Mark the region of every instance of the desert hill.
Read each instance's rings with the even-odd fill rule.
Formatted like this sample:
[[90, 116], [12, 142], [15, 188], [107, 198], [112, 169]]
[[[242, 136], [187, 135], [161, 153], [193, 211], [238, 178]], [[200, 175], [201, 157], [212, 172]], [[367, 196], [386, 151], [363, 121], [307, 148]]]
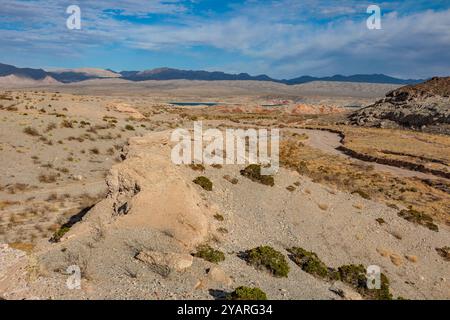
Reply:
[[440, 78], [436, 77], [417, 85], [411, 85], [403, 87], [387, 93], [385, 98], [368, 107], [351, 114], [349, 118], [352, 124], [374, 127], [405, 127], [432, 131], [449, 134], [450, 130], [450, 77]]

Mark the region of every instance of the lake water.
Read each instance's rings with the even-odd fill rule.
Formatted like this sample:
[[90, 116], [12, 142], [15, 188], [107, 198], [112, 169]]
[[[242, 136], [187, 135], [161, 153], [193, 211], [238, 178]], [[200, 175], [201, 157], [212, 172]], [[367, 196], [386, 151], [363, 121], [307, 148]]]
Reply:
[[168, 102], [171, 104], [177, 106], [214, 106], [218, 105], [218, 103], [212, 102]]

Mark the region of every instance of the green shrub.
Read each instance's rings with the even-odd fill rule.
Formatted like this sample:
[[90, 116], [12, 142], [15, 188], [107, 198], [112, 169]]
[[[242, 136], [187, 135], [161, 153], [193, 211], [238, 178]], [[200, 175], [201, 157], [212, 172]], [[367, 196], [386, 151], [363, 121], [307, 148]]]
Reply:
[[398, 213], [398, 217], [399, 216], [410, 222], [426, 227], [431, 230], [437, 232], [439, 231], [438, 225], [434, 224], [432, 217], [422, 212], [417, 211], [412, 209], [407, 209], [409, 210], [403, 210]]
[[348, 284], [356, 289], [363, 297], [374, 300], [392, 300], [392, 295], [389, 291], [389, 280], [382, 272], [381, 277], [381, 289], [368, 289], [367, 284], [366, 268], [362, 265], [345, 265], [338, 268], [339, 276], [340, 280]]
[[338, 268], [337, 270], [326, 266], [318, 257], [314, 252], [309, 252], [302, 248], [295, 247], [287, 250], [291, 253], [290, 258], [306, 272], [323, 279], [332, 281], [339, 280], [351, 286], [364, 298], [375, 300], [392, 300], [392, 295], [389, 291], [389, 279], [383, 274], [381, 274], [381, 289], [369, 289], [367, 286], [367, 269], [362, 265], [345, 265]]
[[287, 277], [289, 270], [289, 266], [283, 254], [268, 246], [262, 246], [246, 251], [246, 259], [247, 263], [253, 266], [258, 269], [267, 269], [273, 276], [278, 277]]
[[70, 230], [70, 227], [66, 226], [63, 226], [55, 232], [50, 240], [52, 242], [59, 242], [62, 237]]
[[196, 184], [200, 186], [205, 190], [208, 191], [212, 191], [213, 185], [213, 184], [207, 177], [201, 176], [192, 181]]
[[230, 294], [227, 297], [228, 300], [267, 300], [267, 296], [265, 292], [258, 288], [253, 288], [242, 286], [241, 286], [237, 288]]
[[258, 182], [264, 185], [273, 186], [274, 186], [274, 180], [273, 176], [267, 175], [261, 175], [261, 165], [254, 164], [247, 166], [245, 169], [240, 171], [241, 175], [242, 175], [246, 177], [255, 182]]
[[208, 245], [204, 244], [197, 247], [197, 251], [194, 255], [195, 257], [204, 259], [205, 260], [213, 263], [217, 263], [221, 262], [225, 260], [225, 256], [224, 253], [218, 250], [214, 249]]
[[294, 262], [304, 271], [314, 276], [325, 279], [336, 279], [337, 277], [336, 272], [326, 266], [319, 258], [316, 253], [308, 251], [302, 248], [298, 247], [294, 247], [287, 250], [291, 255], [289, 256], [293, 262]]

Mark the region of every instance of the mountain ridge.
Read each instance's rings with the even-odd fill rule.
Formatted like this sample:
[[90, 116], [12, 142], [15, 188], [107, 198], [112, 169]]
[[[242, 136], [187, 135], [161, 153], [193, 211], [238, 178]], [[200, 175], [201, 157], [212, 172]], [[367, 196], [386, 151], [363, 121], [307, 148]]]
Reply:
[[[123, 71], [117, 72], [110, 69], [97, 69], [91, 68], [69, 69], [64, 69], [52, 71], [47, 71], [43, 69], [24, 68], [20, 68], [10, 65], [0, 63], [0, 77], [11, 75], [22, 77], [30, 78], [34, 80], [41, 80], [49, 76], [62, 83], [70, 83], [93, 79], [118, 78], [137, 82], [142, 81], [155, 80], [159, 81], [166, 80], [186, 80], [219, 81], [223, 80], [236, 81], [266, 81], [280, 83], [288, 85], [294, 85], [307, 83], [315, 81], [342, 82], [346, 82], [390, 84], [397, 84], [402, 85], [415, 84], [425, 81], [421, 79], [401, 79], [381, 74], [359, 74], [347, 76], [341, 75], [335, 75], [327, 77], [302, 76], [291, 79], [278, 79], [272, 78], [264, 74], [253, 76], [247, 73], [231, 74], [220, 71], [186, 70], [164, 67], [138, 71]], [[86, 72], [86, 70], [94, 70], [97, 72]]]

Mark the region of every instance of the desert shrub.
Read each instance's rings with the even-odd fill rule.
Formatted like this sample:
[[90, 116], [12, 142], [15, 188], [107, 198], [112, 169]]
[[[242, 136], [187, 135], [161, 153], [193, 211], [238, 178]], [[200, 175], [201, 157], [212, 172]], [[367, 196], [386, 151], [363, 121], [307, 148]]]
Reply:
[[289, 186], [285, 189], [291, 192], [295, 191], [297, 189], [295, 187], [291, 185], [292, 186]]
[[426, 227], [431, 230], [437, 232], [439, 231], [438, 225], [434, 224], [432, 217], [422, 212], [416, 211], [418, 210], [409, 209], [407, 210], [403, 210], [398, 213], [398, 217], [399, 216], [410, 222]]
[[389, 291], [389, 279], [383, 274], [381, 274], [381, 289], [370, 289], [366, 286], [368, 281], [366, 268], [362, 265], [345, 265], [338, 268], [337, 270], [329, 267], [323, 262], [319, 258], [316, 253], [308, 251], [302, 248], [294, 247], [287, 250], [292, 255], [288, 256], [304, 271], [316, 277], [331, 281], [339, 280], [349, 285], [365, 298], [376, 300], [392, 300], [392, 295]]
[[364, 297], [369, 299], [376, 300], [392, 300], [392, 295], [389, 291], [389, 281], [387, 277], [381, 272], [381, 289], [368, 289], [367, 284], [366, 268], [362, 265], [345, 265], [338, 268], [339, 277], [341, 281], [348, 284], [354, 288], [359, 293]]
[[24, 128], [23, 132], [28, 135], [33, 136], [39, 136], [40, 134], [35, 128], [29, 127], [25, 127], [27, 128]]
[[215, 213], [214, 218], [219, 221], [224, 221], [224, 217], [220, 214], [216, 214]]
[[291, 260], [295, 263], [304, 271], [316, 277], [330, 280], [337, 278], [337, 274], [331, 269], [326, 266], [319, 258], [316, 253], [308, 251], [302, 248], [298, 247], [294, 247], [287, 250], [290, 254], [289, 256]]
[[202, 173], [205, 169], [205, 167], [201, 164], [190, 164], [189, 166], [192, 170], [197, 171], [202, 171]]
[[52, 183], [56, 182], [58, 176], [55, 174], [51, 174], [45, 175], [47, 174], [41, 174], [40, 176], [39, 174], [38, 180], [42, 183]]
[[358, 189], [354, 191], [353, 190], [352, 194], [357, 194], [364, 199], [369, 200], [371, 199], [370, 195], [366, 192], [360, 189]]
[[269, 246], [261, 246], [256, 248], [249, 250], [245, 252], [245, 259], [247, 263], [253, 266], [258, 269], [267, 269], [273, 276], [278, 277], [287, 277], [289, 270], [289, 266], [283, 254]]
[[214, 263], [218, 263], [225, 260], [225, 256], [224, 253], [218, 250], [214, 249], [208, 245], [204, 244], [197, 247], [197, 252], [193, 255], [196, 257], [201, 258], [207, 261]]
[[51, 132], [49, 131], [53, 130], [57, 128], [57, 125], [56, 124], [52, 122], [53, 123], [48, 124], [47, 129], [46, 127], [46, 132]]
[[125, 126], [125, 129], [129, 131], [135, 131], [135, 129], [131, 124], [130, 126], [129, 124]]
[[230, 300], [267, 300], [267, 296], [265, 292], [258, 288], [252, 288], [243, 286], [239, 286], [241, 287], [236, 288], [233, 292], [228, 295], [227, 294], [227, 299]]
[[98, 148], [95, 147], [89, 150], [91, 154], [98, 155], [100, 154], [100, 152]]
[[446, 246], [447, 247], [437, 248], [436, 247], [436, 252], [447, 261], [450, 261], [450, 247]]
[[213, 184], [207, 177], [201, 176], [192, 181], [196, 184], [200, 186], [205, 190], [208, 191], [212, 191], [213, 185]]
[[228, 229], [227, 229], [223, 227], [220, 227], [216, 230], [219, 232], [223, 234], [224, 234], [228, 233]]
[[240, 171], [241, 175], [245, 176], [246, 177], [255, 182], [258, 182], [264, 185], [273, 186], [274, 186], [274, 179], [272, 176], [268, 175], [261, 175], [261, 165], [254, 164], [247, 166], [245, 169]]
[[72, 122], [65, 119], [61, 122], [61, 125], [60, 123], [61, 128], [73, 128], [73, 124]]
[[59, 242], [62, 237], [70, 230], [70, 227], [66, 226], [63, 226], [57, 230], [53, 235], [50, 240], [50, 242], [55, 242], [53, 243]]

